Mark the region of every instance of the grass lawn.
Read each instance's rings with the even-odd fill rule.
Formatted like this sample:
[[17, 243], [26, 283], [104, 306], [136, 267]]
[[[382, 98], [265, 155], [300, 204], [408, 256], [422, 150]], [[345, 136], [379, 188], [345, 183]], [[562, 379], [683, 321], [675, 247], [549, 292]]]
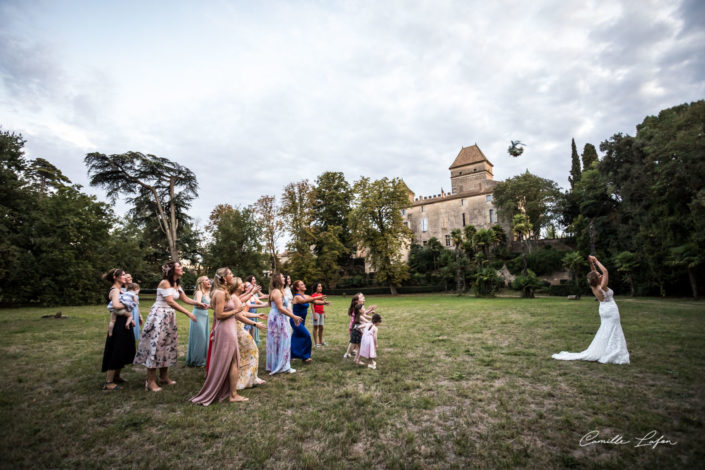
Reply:
[[[325, 322], [326, 349], [314, 349], [314, 361], [309, 366], [293, 361], [297, 374], [268, 377], [264, 371], [264, 343], [260, 356], [260, 374], [269, 383], [242, 393], [251, 399], [247, 404], [192, 405], [186, 400], [198, 392], [203, 382], [203, 370], [184, 366], [189, 320], [178, 312], [180, 362], [169, 374], [179, 383], [156, 394], [144, 392], [145, 369], [135, 366], [124, 369], [123, 376], [129, 381], [120, 392], [100, 392], [104, 376], [100, 371], [108, 315], [105, 306], [8, 309], [0, 310], [0, 353], [3, 359], [0, 377], [1, 468], [469, 468], [695, 468], [705, 460], [705, 302], [617, 297], [632, 364], [624, 366], [552, 360], [551, 354], [562, 350], [579, 351], [586, 349], [599, 325], [598, 304], [588, 297], [576, 302], [553, 297], [529, 300], [513, 298], [481, 299], [443, 295], [412, 295], [400, 297], [368, 297], [368, 304], [377, 303], [383, 320], [379, 333], [378, 370], [357, 367], [342, 357], [348, 341], [346, 308], [350, 298], [334, 297]], [[581, 437], [594, 430], [605, 443], [580, 446]], [[651, 431], [671, 443], [637, 445]], [[68, 319], [41, 319], [42, 315], [60, 310]], [[151, 302], [144, 300], [140, 308], [145, 319]]]

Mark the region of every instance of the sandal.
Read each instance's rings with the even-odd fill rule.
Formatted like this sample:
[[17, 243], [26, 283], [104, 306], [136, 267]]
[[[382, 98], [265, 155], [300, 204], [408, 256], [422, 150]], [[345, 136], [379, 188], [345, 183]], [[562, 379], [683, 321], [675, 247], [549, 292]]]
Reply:
[[102, 387], [103, 392], [104, 391], [116, 391], [120, 390], [120, 386], [118, 385], [113, 382], [105, 382]]

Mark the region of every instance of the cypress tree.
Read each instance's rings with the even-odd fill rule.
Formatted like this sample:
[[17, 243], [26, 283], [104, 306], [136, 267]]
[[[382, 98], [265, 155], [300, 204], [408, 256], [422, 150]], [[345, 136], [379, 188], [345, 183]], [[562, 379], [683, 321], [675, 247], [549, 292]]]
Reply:
[[580, 180], [581, 176], [581, 172], [580, 159], [577, 150], [575, 142], [573, 137], [571, 144], [572, 151], [571, 156], [571, 168], [570, 172], [569, 181], [571, 186], [571, 190], [573, 189], [575, 184]]

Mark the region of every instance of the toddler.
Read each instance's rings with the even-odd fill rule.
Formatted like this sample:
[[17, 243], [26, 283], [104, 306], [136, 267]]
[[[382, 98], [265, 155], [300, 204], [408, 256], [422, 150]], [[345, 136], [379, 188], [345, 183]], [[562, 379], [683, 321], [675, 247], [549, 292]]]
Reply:
[[113, 331], [117, 316], [121, 315], [129, 317], [125, 327], [130, 327], [130, 324], [135, 325], [135, 323], [132, 318], [132, 312], [138, 304], [137, 295], [139, 289], [139, 285], [135, 283], [131, 283], [126, 286], [126, 290], [120, 293], [119, 301], [124, 307], [115, 309], [113, 306], [112, 300], [108, 303], [107, 307], [111, 314], [109, 324], [108, 335], [112, 336]]
[[360, 358], [368, 358], [368, 367], [372, 369], [376, 369], [376, 364], [377, 336], [378, 327], [381, 323], [382, 319], [379, 314], [374, 314], [372, 317], [372, 322], [365, 324], [358, 356], [356, 359], [356, 363], [360, 364]]

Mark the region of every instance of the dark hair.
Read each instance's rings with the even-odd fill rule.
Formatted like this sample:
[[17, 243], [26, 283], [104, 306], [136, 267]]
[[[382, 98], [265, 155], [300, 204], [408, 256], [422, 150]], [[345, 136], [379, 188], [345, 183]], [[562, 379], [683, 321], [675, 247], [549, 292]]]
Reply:
[[284, 278], [284, 282], [283, 287], [287, 287], [291, 286], [290, 279], [290, 275], [282, 273], [281, 274]]
[[312, 286], [312, 293], [315, 293], [317, 290], [319, 285], [323, 286], [321, 282], [314, 282]]
[[372, 323], [381, 323], [382, 319], [380, 315], [378, 314], [374, 314], [372, 317]]
[[273, 272], [270, 279], [269, 290], [269, 304], [272, 305], [272, 295], [274, 290], [283, 288], [282, 278], [282, 274], [277, 272]]
[[351, 316], [353, 316], [355, 306], [356, 306], [360, 296], [360, 293], [356, 294], [352, 297], [350, 306], [348, 311], [348, 315]]
[[363, 306], [362, 304], [356, 304], [353, 309], [354, 313], [354, 323], [360, 323], [360, 317]]
[[180, 284], [180, 278], [176, 279], [174, 278], [175, 274], [175, 268], [176, 264], [181, 264], [177, 261], [171, 260], [162, 266], [162, 279], [165, 279], [169, 281], [171, 287], [178, 287]]
[[125, 271], [121, 269], [117, 268], [114, 268], [102, 275], [102, 279], [107, 281], [111, 283], [112, 284], [115, 282], [116, 278], [126, 273], [125, 272]]
[[298, 291], [300, 285], [304, 284], [302, 280], [297, 280], [293, 282], [292, 286], [295, 292]]
[[252, 280], [256, 278], [256, 276], [254, 275], [250, 275], [245, 278], [245, 282], [252, 283]]

